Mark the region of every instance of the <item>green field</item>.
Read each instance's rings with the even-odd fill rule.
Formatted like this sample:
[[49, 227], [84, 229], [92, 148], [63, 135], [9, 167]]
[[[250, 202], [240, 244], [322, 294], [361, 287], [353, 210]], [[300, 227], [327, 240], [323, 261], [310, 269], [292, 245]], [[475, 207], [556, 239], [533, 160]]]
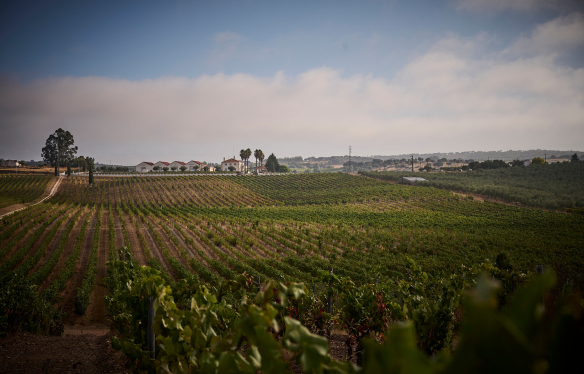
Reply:
[[[129, 310], [131, 303], [144, 303], [144, 294], [130, 293], [123, 285], [148, 279], [174, 288], [177, 305], [168, 307], [176, 313], [189, 309], [188, 297], [210, 290], [231, 305], [238, 305], [243, 296], [255, 298], [254, 282], [302, 282], [309, 299], [279, 313], [281, 324], [285, 315], [293, 315], [314, 333], [322, 330], [318, 322], [327, 306], [327, 284], [334, 285], [331, 326], [345, 336], [354, 336], [361, 342], [365, 325], [367, 335], [380, 340], [389, 324], [406, 319], [415, 323], [420, 348], [428, 352], [450, 348], [460, 326], [456, 316], [461, 296], [471, 286], [480, 267], [502, 281], [504, 293], [499, 294], [499, 302], [508, 303], [508, 295], [533, 276], [536, 264], [555, 271], [558, 281], [551, 293], [559, 297], [569, 291], [584, 290], [584, 216], [468, 200], [443, 189], [389, 184], [383, 181], [340, 173], [227, 177], [221, 176], [97, 177], [95, 186], [88, 186], [86, 178], [67, 177], [48, 201], [5, 218], [0, 223], [0, 268], [4, 290], [18, 277], [38, 286], [38, 294], [43, 302], [62, 307], [73, 321], [87, 311], [96, 320], [108, 318], [101, 310], [109, 309], [110, 322], [124, 337], [139, 336], [139, 323]], [[11, 328], [33, 326], [27, 318], [37, 321], [40, 331], [51, 332], [55, 325], [30, 315], [13, 318]], [[234, 326], [242, 311], [223, 309], [225, 322], [220, 331], [239, 331]], [[101, 282], [107, 282], [109, 296], [96, 298]], [[382, 305], [377, 295], [383, 295], [383, 313], [373, 313]], [[148, 265], [152, 270], [137, 270], [136, 265]], [[437, 332], [429, 340], [425, 328]], [[104, 306], [91, 308], [91, 300]], [[335, 279], [326, 274], [332, 267]], [[125, 296], [130, 304], [119, 302]], [[0, 302], [0, 315], [6, 307]], [[3, 331], [12, 331], [3, 323]]]
[[579, 161], [538, 165], [531, 165], [527, 167], [515, 167], [490, 170], [484, 169], [468, 172], [417, 173], [403, 172], [360, 172], [363, 176], [395, 182], [399, 181], [401, 177], [409, 176], [422, 177], [429, 180], [422, 185], [466, 193], [474, 193], [502, 199], [509, 202], [518, 202], [524, 205], [552, 210], [568, 208], [579, 208], [584, 207], [584, 162]]

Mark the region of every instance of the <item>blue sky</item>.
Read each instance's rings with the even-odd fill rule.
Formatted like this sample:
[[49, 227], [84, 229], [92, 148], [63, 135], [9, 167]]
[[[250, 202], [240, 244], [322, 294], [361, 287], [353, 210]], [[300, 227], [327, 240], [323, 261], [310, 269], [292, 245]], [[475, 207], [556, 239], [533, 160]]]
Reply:
[[298, 2], [230, 1], [59, 1], [2, 3], [0, 10], [0, 99], [0, 158], [38, 159], [43, 141], [56, 127], [70, 128], [80, 146], [80, 152], [129, 164], [146, 158], [218, 161], [234, 147], [264, 148], [280, 156], [345, 154], [349, 143], [361, 154], [541, 148], [580, 148], [584, 137], [581, 121], [583, 110], [584, 23], [581, 2], [528, 0], [457, 0], [451, 1], [324, 1]]

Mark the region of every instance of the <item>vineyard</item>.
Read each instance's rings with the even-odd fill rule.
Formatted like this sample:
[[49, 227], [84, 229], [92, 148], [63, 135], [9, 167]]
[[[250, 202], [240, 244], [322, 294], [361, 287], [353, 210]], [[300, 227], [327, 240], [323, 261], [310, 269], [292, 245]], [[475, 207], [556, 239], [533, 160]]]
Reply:
[[10, 205], [30, 202], [38, 198], [42, 195], [50, 181], [54, 178], [50, 177], [52, 176], [40, 175], [14, 176], [10, 175], [0, 176], [0, 209]]
[[[470, 172], [424, 173], [423, 177], [428, 180], [423, 185], [460, 192], [484, 195], [514, 203], [518, 202], [523, 205], [553, 210], [567, 208], [584, 207], [584, 194], [581, 187], [584, 183], [584, 162], [573, 162], [555, 163], [539, 165], [531, 165], [527, 167], [513, 167], [487, 170], [481, 169]], [[400, 177], [420, 177], [421, 173], [376, 171], [374, 172], [361, 171], [358, 173], [374, 179], [398, 182]]]
[[[545, 286], [555, 296], [584, 289], [584, 217], [468, 200], [445, 190], [394, 185], [377, 180], [343, 174], [306, 174], [263, 177], [184, 176], [168, 177], [97, 177], [93, 187], [82, 177], [65, 177], [53, 198], [0, 220], [0, 272], [3, 286], [27, 291], [22, 282], [36, 286], [36, 297], [42, 306], [36, 314], [5, 314], [24, 307], [0, 300], [1, 331], [25, 330], [58, 334], [66, 324], [111, 323], [127, 340], [117, 339], [118, 348], [127, 354], [135, 368], [151, 365], [143, 354], [145, 338], [142, 334], [149, 293], [158, 295], [157, 318], [160, 355], [157, 368], [172, 364], [173, 373], [204, 365], [236, 365], [238, 371], [278, 372], [285, 364], [276, 352], [284, 348], [305, 359], [302, 370], [310, 373], [316, 366], [349, 373], [352, 368], [332, 359], [314, 346], [329, 344], [323, 336], [338, 335], [346, 342], [346, 352], [336, 359], [352, 360], [361, 367], [366, 337], [390, 344], [384, 337], [387, 327], [398, 321], [411, 321], [403, 334], [414, 334], [417, 347], [427, 354], [451, 348], [459, 332], [461, 299], [482, 269], [501, 281], [502, 289], [496, 294], [501, 304], [512, 304], [508, 295], [532, 278], [536, 264], [555, 271], [556, 287], [550, 277]], [[51, 177], [0, 177], [0, 195], [15, 202], [35, 200], [44, 191]], [[209, 334], [216, 335], [228, 349], [242, 349], [239, 337], [248, 343], [245, 359], [237, 356], [222, 359]], [[198, 331], [176, 328], [179, 319], [198, 320]], [[172, 351], [171, 339], [191, 342], [191, 334], [197, 343]], [[251, 323], [271, 329], [275, 336], [248, 328]], [[285, 334], [277, 341], [277, 325], [286, 326]], [[210, 323], [210, 312], [221, 320]], [[123, 287], [130, 279], [135, 288]], [[204, 353], [212, 352], [217, 362]]]

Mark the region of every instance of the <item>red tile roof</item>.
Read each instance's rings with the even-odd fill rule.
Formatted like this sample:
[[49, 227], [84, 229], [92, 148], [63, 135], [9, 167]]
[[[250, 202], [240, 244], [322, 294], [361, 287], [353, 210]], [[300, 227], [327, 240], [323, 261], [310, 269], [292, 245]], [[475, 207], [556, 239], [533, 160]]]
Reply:
[[140, 163], [142, 164], [143, 163], [153, 166], [151, 165], [155, 165], [153, 163], [144, 161], [144, 162]]
[[230, 162], [242, 162], [242, 161], [232, 158], [231, 159], [223, 161], [223, 163]]
[[156, 163], [161, 163], [166, 165], [170, 165], [169, 164], [168, 162], [167, 162], [160, 161]]
[[172, 161], [178, 163], [182, 165], [185, 165], [185, 163], [180, 161]]

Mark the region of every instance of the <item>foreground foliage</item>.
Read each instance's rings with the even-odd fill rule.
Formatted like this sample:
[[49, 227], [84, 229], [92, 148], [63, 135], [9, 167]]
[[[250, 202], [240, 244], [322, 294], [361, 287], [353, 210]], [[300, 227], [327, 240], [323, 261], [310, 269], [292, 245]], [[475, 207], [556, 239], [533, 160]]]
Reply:
[[4, 334], [8, 332], [18, 332], [22, 331], [40, 334], [53, 335], [59, 335], [63, 333], [64, 327], [63, 318], [64, 316], [62, 312], [53, 308], [52, 304], [41, 296], [38, 291], [38, 286], [33, 284], [25, 278], [17, 274], [14, 274], [9, 277], [3, 279], [0, 285], [0, 334]]
[[[428, 329], [438, 316], [419, 317], [414, 314], [409, 318], [404, 315], [406, 308], [397, 308], [386, 315], [392, 322], [382, 338], [383, 344], [365, 338], [363, 366], [331, 359], [327, 339], [311, 333], [300, 321], [289, 315], [289, 305], [311, 301], [303, 284], [266, 282], [258, 293], [250, 297], [250, 280], [244, 275], [215, 289], [206, 285], [199, 285], [186, 291], [188, 287], [184, 282], [172, 288], [166, 284], [158, 271], [147, 267], [138, 267], [131, 259], [127, 261], [110, 261], [110, 275], [106, 281], [111, 291], [106, 302], [124, 339], [113, 338], [113, 346], [128, 356], [131, 369], [135, 371], [155, 370], [159, 372], [186, 373], [280, 373], [289, 369], [289, 360], [293, 357], [305, 373], [464, 373], [477, 372], [552, 373], [561, 372], [576, 364], [578, 353], [583, 347], [584, 325], [582, 306], [573, 298], [543, 309], [542, 299], [555, 281], [551, 272], [535, 278], [525, 287], [519, 290], [512, 301], [499, 312], [497, 300], [499, 282], [483, 275], [465, 299], [466, 317], [453, 354], [450, 345], [427, 350], [424, 337], [432, 334], [435, 328]], [[154, 297], [155, 316], [152, 327], [156, 335], [156, 354], [153, 360], [145, 349], [149, 297]], [[176, 299], [184, 298], [185, 291], [192, 294], [188, 303], [177, 306]], [[241, 296], [231, 304], [227, 295]], [[376, 309], [386, 304], [377, 298]], [[412, 290], [411, 297], [416, 298], [416, 291]]]

